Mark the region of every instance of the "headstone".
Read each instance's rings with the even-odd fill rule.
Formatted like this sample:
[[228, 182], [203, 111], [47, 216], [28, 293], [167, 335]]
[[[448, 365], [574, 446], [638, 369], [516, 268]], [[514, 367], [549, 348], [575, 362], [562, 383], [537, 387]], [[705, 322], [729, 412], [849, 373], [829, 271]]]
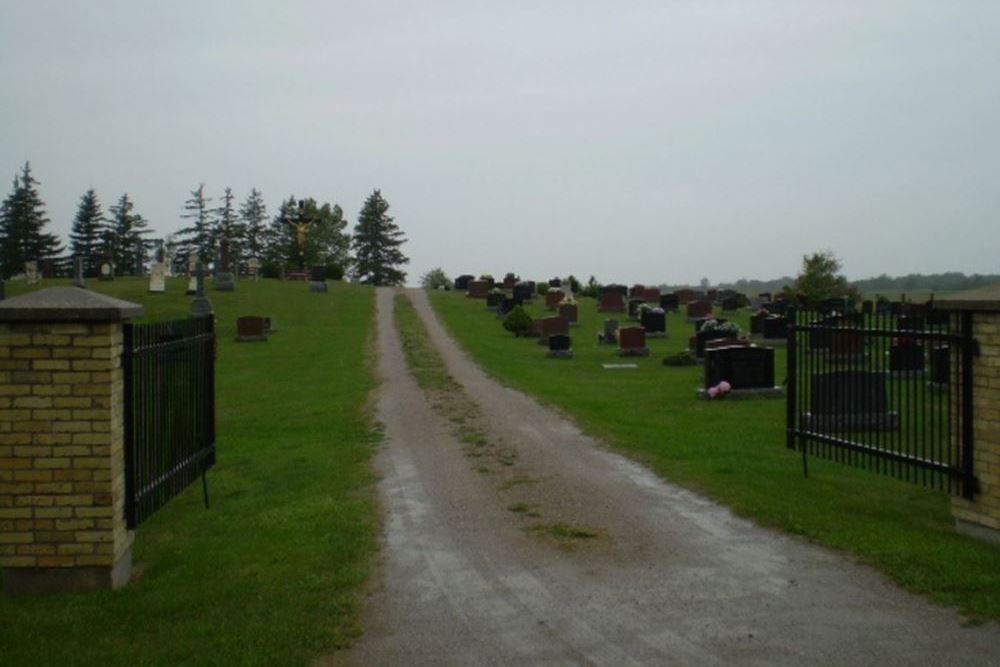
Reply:
[[715, 330], [700, 330], [692, 338], [695, 344], [693, 348], [696, 357], [700, 359], [704, 357], [707, 341], [718, 340], [728, 340], [734, 345], [737, 339], [731, 334]]
[[224, 238], [220, 241], [214, 279], [214, 287], [216, 291], [235, 291], [235, 279], [230, 269], [230, 252], [228, 239]]
[[493, 290], [487, 295], [486, 304], [486, 308], [490, 310], [495, 310], [500, 307], [506, 296], [502, 291]]
[[151, 266], [150, 274], [149, 291], [155, 293], [161, 293], [165, 292], [166, 264], [157, 262]]
[[84, 274], [83, 262], [82, 258], [77, 256], [73, 258], [73, 285], [80, 288], [86, 288]]
[[750, 393], [763, 396], [782, 396], [781, 388], [775, 386], [774, 349], [769, 347], [729, 346], [706, 350], [705, 361], [704, 387], [705, 391], [723, 381], [730, 383], [732, 393]]
[[677, 311], [679, 308], [679, 300], [676, 294], [672, 293], [673, 294], [661, 294], [659, 302], [660, 307], [667, 311]]
[[248, 271], [250, 276], [255, 280], [259, 280], [259, 273], [260, 265], [258, 257], [251, 257], [248, 261]]
[[907, 341], [891, 345], [889, 349], [889, 368], [891, 373], [899, 375], [918, 374], [923, 372], [925, 360], [924, 345]]
[[33, 285], [39, 282], [40, 276], [37, 261], [27, 261], [25, 264], [25, 276], [27, 284]]
[[534, 288], [529, 282], [518, 282], [513, 287], [512, 293], [514, 299], [519, 305], [523, 305], [525, 302], [529, 302], [533, 299], [534, 293]]
[[686, 305], [696, 300], [696, 294], [693, 290], [687, 289], [678, 290], [674, 293], [678, 300], [679, 305]]
[[486, 299], [491, 289], [491, 285], [488, 281], [478, 280], [472, 280], [467, 283], [466, 298]]
[[711, 350], [727, 347], [748, 347], [752, 345], [748, 339], [732, 338], [720, 338], [718, 339], [709, 339], [704, 342], [704, 352], [706, 353]]
[[548, 337], [548, 345], [549, 347], [548, 356], [555, 358], [571, 358], [573, 355], [570, 336], [565, 334], [555, 334]]
[[613, 319], [604, 320], [603, 327], [603, 331], [598, 336], [599, 343], [608, 344], [613, 344], [617, 343], [617, 335], [619, 328], [619, 324], [618, 320]]
[[578, 325], [578, 305], [575, 303], [566, 303], [564, 302], [559, 304], [559, 309], [558, 311], [560, 316], [566, 318], [570, 325], [570, 326]]
[[811, 379], [809, 403], [811, 411], [801, 416], [801, 427], [814, 432], [866, 431], [871, 430], [892, 430], [898, 427], [898, 414], [889, 411], [886, 384], [886, 377], [884, 373], [859, 370], [840, 370], [831, 372], [813, 375]]
[[650, 309], [646, 308], [641, 310], [640, 321], [641, 325], [646, 331], [647, 337], [666, 337], [666, 314], [661, 308]]
[[686, 316], [689, 322], [711, 315], [713, 310], [713, 306], [711, 302], [705, 301], [693, 301], [686, 304]]
[[625, 285], [615, 284], [609, 284], [602, 287], [600, 291], [601, 295], [612, 293], [620, 295], [624, 300], [628, 295], [628, 289]]
[[616, 291], [602, 293], [598, 305], [598, 312], [625, 312], [625, 304], [622, 295]]
[[237, 342], [262, 342], [267, 341], [268, 337], [269, 329], [267, 318], [255, 316], [244, 316], [237, 319]]
[[201, 262], [196, 262], [195, 267], [195, 283], [196, 287], [195, 291], [196, 297], [192, 300], [191, 311], [193, 317], [211, 316], [213, 313], [213, 307], [209, 299], [205, 296], [204, 285], [204, 270]]
[[628, 294], [628, 298], [641, 298], [642, 293], [645, 288], [645, 286], [641, 284], [635, 284], [629, 289]]
[[660, 296], [661, 296], [659, 288], [647, 288], [643, 289], [638, 296], [646, 303], [659, 305]]
[[545, 297], [545, 305], [547, 309], [552, 310], [556, 309], [561, 301], [565, 298], [565, 294], [559, 289], [550, 288]]
[[326, 280], [326, 267], [323, 265], [313, 265], [310, 269], [310, 292], [324, 293], [328, 292]]
[[512, 297], [504, 297], [497, 309], [497, 314], [501, 317], [505, 316], [512, 311], [515, 306], [520, 304]]
[[939, 345], [932, 348], [930, 354], [930, 381], [931, 387], [938, 389], [946, 389], [949, 385], [951, 381], [951, 363], [950, 365], [951, 353], [950, 346], [944, 345]]
[[558, 316], [548, 317], [535, 320], [539, 336], [539, 344], [547, 344], [549, 336], [560, 334], [569, 335], [569, 323], [564, 317]]
[[721, 304], [722, 310], [729, 312], [736, 311], [739, 309], [740, 305], [739, 299], [735, 297], [727, 297], [722, 299]]
[[514, 273], [507, 273], [504, 278], [502, 285], [504, 290], [512, 290], [518, 282], [518, 279]]
[[763, 335], [763, 322], [769, 315], [765, 310], [760, 312], [756, 313], [749, 318], [749, 328], [751, 335]]
[[718, 289], [712, 288], [713, 289], [708, 289], [705, 295], [706, 300], [714, 304], [718, 298]]
[[646, 331], [641, 327], [634, 326], [632, 327], [625, 327], [618, 330], [618, 339], [619, 345], [618, 356], [648, 356], [650, 351], [646, 344]]
[[475, 276], [467, 274], [462, 275], [457, 277], [454, 282], [454, 289], [457, 291], [466, 291], [468, 288], [468, 284], [475, 279]]
[[639, 298], [629, 298], [627, 305], [628, 309], [627, 313], [630, 320], [638, 320], [639, 316], [639, 309], [645, 302]]
[[549, 279], [548, 284], [550, 288], [560, 288], [562, 285], [562, 281], [559, 277]]
[[188, 258], [188, 278], [189, 276], [188, 285], [186, 291], [186, 295], [196, 295], [198, 288], [197, 278], [198, 262], [197, 258], [193, 256]]
[[109, 259], [105, 258], [100, 265], [99, 270], [99, 281], [110, 281], [114, 280], [114, 265]]
[[788, 320], [783, 316], [773, 314], [768, 316], [763, 320], [762, 327], [762, 333], [765, 340], [773, 340], [778, 339], [787, 340], [788, 334]]

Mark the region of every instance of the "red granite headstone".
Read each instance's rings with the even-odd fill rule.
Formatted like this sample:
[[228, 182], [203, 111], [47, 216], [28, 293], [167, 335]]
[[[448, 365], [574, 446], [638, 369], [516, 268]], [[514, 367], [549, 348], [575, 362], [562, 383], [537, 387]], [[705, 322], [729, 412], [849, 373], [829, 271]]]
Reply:
[[660, 296], [660, 290], [657, 288], [646, 288], [639, 294], [639, 298], [642, 298], [645, 303], [653, 303], [659, 306]]
[[475, 281], [470, 281], [468, 284], [466, 296], [469, 298], [486, 299], [491, 288], [490, 282], [477, 280]]
[[619, 293], [615, 292], [601, 293], [598, 309], [599, 312], [626, 312], [624, 297]]
[[535, 321], [538, 331], [540, 344], [548, 344], [548, 336], [559, 334], [569, 335], [569, 322], [565, 317], [559, 316], [555, 316], [540, 319]]
[[559, 308], [559, 314], [561, 317], [565, 317], [570, 324], [574, 324], [578, 322], [578, 308], [577, 304], [560, 303]]
[[685, 289], [674, 292], [677, 297], [680, 305], [685, 305], [692, 302], [696, 300], [696, 293], [692, 290]]
[[618, 330], [619, 350], [619, 354], [628, 355], [628, 354], [639, 355], [646, 355], [649, 351], [646, 345], [646, 331], [641, 327], [625, 327]]
[[545, 296], [545, 300], [546, 308], [553, 310], [557, 308], [559, 304], [565, 297], [565, 293], [558, 289], [548, 291]]
[[688, 303], [686, 309], [686, 316], [690, 319], [696, 319], [705, 317], [712, 314], [712, 303], [705, 301], [694, 301]]

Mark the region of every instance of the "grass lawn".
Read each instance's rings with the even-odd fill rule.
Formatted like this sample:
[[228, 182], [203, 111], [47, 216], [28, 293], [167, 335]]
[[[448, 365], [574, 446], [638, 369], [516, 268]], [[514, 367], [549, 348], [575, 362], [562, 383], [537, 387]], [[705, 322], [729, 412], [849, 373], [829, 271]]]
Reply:
[[[377, 546], [378, 516], [369, 461], [379, 436], [367, 406], [374, 385], [370, 355], [375, 293], [370, 289], [331, 281], [329, 294], [310, 294], [306, 282], [243, 281], [234, 293], [207, 292], [216, 308], [218, 334], [217, 399], [218, 464], [208, 475], [211, 509], [205, 511], [198, 482], [138, 528], [133, 553], [145, 575], [121, 591], [28, 598], [0, 596], [0, 663], [13, 665], [304, 664], [346, 643], [359, 632], [360, 593]], [[148, 279], [123, 279], [108, 283], [88, 280], [88, 287], [146, 305], [146, 320], [185, 318], [190, 303], [184, 279], [169, 279], [168, 294], [147, 294]], [[250, 314], [272, 316], [277, 331], [267, 343], [235, 344], [236, 317]], [[24, 291], [23, 284], [7, 283], [8, 297]]]
[[[574, 359], [548, 359], [534, 339], [518, 339], [504, 330], [482, 300], [468, 299], [458, 292], [432, 292], [431, 301], [455, 338], [485, 369], [502, 382], [532, 394], [572, 416], [585, 429], [642, 462], [666, 478], [714, 498], [763, 525], [775, 527], [845, 551], [878, 568], [906, 588], [959, 608], [973, 617], [1000, 619], [1000, 549], [954, 533], [948, 496], [875, 474], [810, 457], [810, 478], [803, 478], [800, 454], [785, 448], [785, 400], [736, 400], [706, 401], [695, 398], [695, 391], [703, 382], [703, 367], [663, 367], [662, 357], [685, 348], [694, 328], [679, 314], [668, 315], [668, 339], [647, 339], [653, 354], [650, 358], [618, 358], [611, 346], [597, 346], [596, 336], [606, 315], [597, 312], [593, 299], [579, 299], [580, 325], [572, 329]], [[785, 377], [785, 350], [777, 348], [776, 379]], [[602, 363], [637, 363], [638, 369], [603, 369]], [[537, 318], [547, 312], [538, 298], [528, 311]], [[731, 316], [747, 331], [749, 312]], [[623, 314], [617, 316], [623, 327], [627, 322]]]

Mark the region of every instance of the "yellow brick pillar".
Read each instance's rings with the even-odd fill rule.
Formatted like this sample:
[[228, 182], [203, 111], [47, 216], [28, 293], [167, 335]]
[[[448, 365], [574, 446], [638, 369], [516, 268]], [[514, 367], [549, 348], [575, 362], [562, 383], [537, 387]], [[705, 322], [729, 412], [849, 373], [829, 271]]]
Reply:
[[935, 302], [935, 308], [968, 312], [972, 318], [973, 337], [978, 344], [978, 355], [973, 358], [972, 372], [973, 394], [972, 398], [973, 420], [973, 468], [980, 490], [972, 500], [956, 496], [952, 501], [952, 509], [958, 531], [1000, 544], [1000, 284], [988, 287], [959, 293]]
[[143, 313], [139, 305], [75, 287], [57, 287], [0, 301], [0, 561], [4, 590], [11, 593], [73, 591], [121, 587], [130, 579], [133, 532], [126, 529], [123, 408], [122, 323]]

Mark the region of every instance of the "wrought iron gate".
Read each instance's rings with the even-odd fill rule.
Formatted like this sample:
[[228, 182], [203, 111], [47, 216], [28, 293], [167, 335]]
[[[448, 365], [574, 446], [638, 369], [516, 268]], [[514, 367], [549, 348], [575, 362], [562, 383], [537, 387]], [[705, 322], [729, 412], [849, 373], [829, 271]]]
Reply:
[[978, 490], [973, 468], [973, 403], [972, 360], [976, 350], [970, 314], [915, 308], [904, 314], [873, 309], [869, 312], [825, 312], [790, 309], [788, 316], [788, 362], [787, 447], [801, 450], [806, 474], [809, 454], [888, 475], [971, 498]]
[[215, 334], [213, 317], [198, 317], [182, 320], [144, 324], [126, 324], [124, 328], [124, 354], [126, 519], [129, 528], [134, 528], [201, 476], [207, 507], [208, 500], [205, 473], [215, 462]]

